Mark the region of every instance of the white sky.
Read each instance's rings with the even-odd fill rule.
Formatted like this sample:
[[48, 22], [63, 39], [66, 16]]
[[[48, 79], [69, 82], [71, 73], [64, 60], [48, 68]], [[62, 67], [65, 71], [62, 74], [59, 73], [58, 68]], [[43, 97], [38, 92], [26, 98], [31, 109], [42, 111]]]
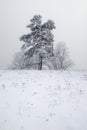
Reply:
[[54, 32], [55, 36], [55, 43], [59, 42], [60, 41], [64, 41], [69, 49], [70, 54], [75, 64], [74, 70], [75, 69], [79, 69], [84, 70], [82, 69], [87, 69], [87, 0], [41, 0], [0, 0], [0, 69], [4, 69], [11, 61], [13, 57], [14, 53], [18, 51], [21, 45], [21, 42], [19, 41], [19, 37], [23, 34], [29, 31], [28, 30], [26, 27], [33, 15], [38, 14], [42, 15], [44, 21], [51, 19], [55, 21], [56, 29]]

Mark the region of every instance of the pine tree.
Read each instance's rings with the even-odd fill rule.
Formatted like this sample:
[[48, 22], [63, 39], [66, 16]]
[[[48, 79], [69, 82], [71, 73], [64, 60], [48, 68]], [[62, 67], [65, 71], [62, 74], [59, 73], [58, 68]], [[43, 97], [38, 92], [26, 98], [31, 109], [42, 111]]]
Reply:
[[[30, 33], [26, 34], [25, 33], [22, 37], [21, 35], [20, 41], [22, 41], [25, 43], [22, 46], [22, 50], [24, 50], [25, 60], [25, 64], [26, 62], [25, 70], [27, 67], [28, 69], [31, 64], [31, 66], [35, 65], [39, 67], [36, 69], [41, 70], [42, 70], [42, 67], [45, 60], [45, 58], [49, 58], [49, 57], [53, 56], [53, 47], [54, 37], [52, 33], [52, 30], [55, 29], [55, 26], [53, 21], [51, 20], [49, 20], [43, 24], [42, 23], [41, 18], [43, 18], [39, 15], [35, 15], [30, 21], [30, 24], [26, 27], [30, 29]], [[37, 60], [34, 59], [36, 58]]]

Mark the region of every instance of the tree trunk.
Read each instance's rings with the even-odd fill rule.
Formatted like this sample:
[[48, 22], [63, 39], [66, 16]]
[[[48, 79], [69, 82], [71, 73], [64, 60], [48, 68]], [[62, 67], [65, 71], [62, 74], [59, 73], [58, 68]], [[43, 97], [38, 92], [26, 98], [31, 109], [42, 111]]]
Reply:
[[38, 70], [42, 70], [42, 56], [39, 56], [39, 61], [38, 66]]

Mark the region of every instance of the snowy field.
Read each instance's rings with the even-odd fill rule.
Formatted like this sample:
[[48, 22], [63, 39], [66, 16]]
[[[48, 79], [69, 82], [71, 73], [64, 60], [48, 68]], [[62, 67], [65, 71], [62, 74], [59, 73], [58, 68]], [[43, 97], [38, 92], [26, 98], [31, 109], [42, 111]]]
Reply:
[[3, 70], [1, 71], [0, 72], [0, 130], [87, 130], [87, 71], [75, 71], [71, 72], [47, 71], [7, 71]]

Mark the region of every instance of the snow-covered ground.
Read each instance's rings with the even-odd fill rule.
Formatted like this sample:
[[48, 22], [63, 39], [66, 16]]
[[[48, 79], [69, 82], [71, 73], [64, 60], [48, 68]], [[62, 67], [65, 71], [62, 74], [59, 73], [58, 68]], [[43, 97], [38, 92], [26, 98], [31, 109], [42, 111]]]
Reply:
[[53, 71], [7, 71], [4, 70], [0, 71], [0, 130], [87, 130], [87, 71], [82, 72], [82, 71], [65, 72]]

